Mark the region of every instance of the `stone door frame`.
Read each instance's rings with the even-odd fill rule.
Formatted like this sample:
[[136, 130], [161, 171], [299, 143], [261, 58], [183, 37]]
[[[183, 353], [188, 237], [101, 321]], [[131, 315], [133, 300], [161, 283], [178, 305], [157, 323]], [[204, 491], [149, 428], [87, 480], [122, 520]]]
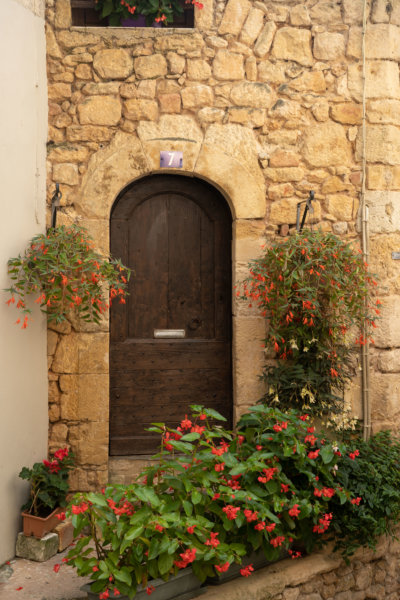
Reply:
[[[226, 148], [198, 139], [197, 131], [192, 135], [187, 131], [187, 138], [177, 138], [174, 127], [174, 136], [169, 132], [146, 140], [120, 131], [109, 146], [94, 153], [90, 159], [73, 211], [67, 209], [59, 219], [60, 224], [77, 221], [89, 230], [99, 251], [109, 253], [110, 217], [113, 204], [122, 190], [138, 179], [157, 173], [170, 173], [203, 179], [220, 191], [230, 207], [233, 221], [232, 257], [233, 283], [245, 275], [248, 261], [259, 253], [263, 235], [266, 203], [264, 179], [257, 161], [256, 147], [248, 149], [244, 157], [233, 154], [228, 139]], [[109, 333], [108, 320], [97, 327], [74, 323], [74, 332], [62, 337], [75, 339], [68, 345], [75, 348], [74, 372], [77, 412], [72, 425], [77, 427], [76, 434], [69, 436], [78, 461], [77, 490], [102, 485], [112, 479], [123, 483], [125, 470], [128, 481], [132, 471], [126, 465], [120, 468], [110, 464], [108, 455], [109, 395], [108, 374]], [[242, 411], [261, 397], [262, 385], [258, 379], [263, 363], [261, 341], [264, 336], [265, 321], [256, 313], [237, 303], [233, 297], [233, 388], [234, 422]], [[183, 152], [183, 169], [159, 169], [159, 153], [163, 150]], [[88, 472], [97, 473], [92, 483], [88, 477]]]

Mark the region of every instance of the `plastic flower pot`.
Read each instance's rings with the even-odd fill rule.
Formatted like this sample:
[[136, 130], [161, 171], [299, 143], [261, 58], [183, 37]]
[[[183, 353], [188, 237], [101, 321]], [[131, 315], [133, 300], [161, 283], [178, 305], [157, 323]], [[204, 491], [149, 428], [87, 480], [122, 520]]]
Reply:
[[40, 539], [53, 530], [59, 522], [57, 515], [63, 510], [58, 507], [46, 517], [41, 517], [35, 516], [31, 514], [23, 512], [22, 514], [23, 522], [23, 532], [25, 536], [33, 536], [36, 538]]
[[[139, 585], [135, 596], [135, 600], [144, 600], [149, 598], [149, 593], [145, 590], [151, 586], [155, 589], [151, 594], [151, 600], [189, 600], [198, 596], [206, 591], [206, 589], [193, 573], [192, 568], [187, 568], [180, 571], [177, 575], [172, 577], [167, 582], [160, 579], [150, 580], [145, 587]], [[98, 600], [99, 594], [90, 591], [90, 584], [86, 584], [81, 587], [82, 591], [86, 592], [88, 596], [88, 600]], [[109, 600], [128, 600], [127, 596], [121, 595], [115, 596], [110, 590]]]

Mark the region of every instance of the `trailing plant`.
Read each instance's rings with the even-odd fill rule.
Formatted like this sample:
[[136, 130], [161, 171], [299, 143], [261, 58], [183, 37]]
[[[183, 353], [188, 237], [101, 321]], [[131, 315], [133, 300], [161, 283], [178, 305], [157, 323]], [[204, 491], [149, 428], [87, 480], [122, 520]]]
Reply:
[[22, 506], [22, 510], [27, 513], [40, 517], [47, 517], [56, 507], [64, 507], [69, 489], [68, 480], [69, 472], [73, 469], [75, 464], [73, 454], [69, 452], [67, 448], [56, 450], [50, 461], [46, 460], [34, 464], [32, 468], [23, 467], [19, 475], [19, 477], [30, 482], [31, 486], [29, 500]]
[[[121, 22], [127, 19], [134, 19], [142, 15], [146, 17], [146, 25], [151, 26], [154, 22], [166, 25], [172, 24], [175, 16], [183, 15], [182, 0], [96, 0], [95, 9], [101, 12], [101, 18], [108, 18], [109, 26], [120, 26]], [[203, 8], [203, 4], [195, 0], [186, 0], [186, 3], [190, 3], [199, 8]]]
[[[319, 438], [307, 422], [308, 417], [292, 411], [286, 414], [275, 408], [256, 406], [240, 419], [237, 433], [225, 430], [220, 424], [225, 419], [215, 411], [192, 405], [193, 416], [184, 418], [176, 430], [155, 423], [150, 430], [161, 435], [161, 452], [152, 459], [156, 462], [143, 471], [133, 485], [107, 485], [101, 492], [76, 495], [69, 508], [76, 534], [84, 535], [68, 555], [68, 562], [77, 569], [78, 575], [89, 576], [93, 582], [91, 589], [104, 600], [112, 591], [134, 597], [139, 583], [152, 593], [151, 579], [160, 577], [166, 580], [189, 564], [200, 581], [228, 570], [233, 562], [241, 563], [243, 555], [261, 548], [268, 560], [278, 559], [286, 549], [294, 559], [302, 554], [293, 545], [300, 541], [309, 552], [316, 544], [323, 544], [325, 532], [331, 527], [335, 506], [351, 502], [350, 493], [336, 483], [336, 475], [345, 449], [342, 444], [335, 448], [327, 441]], [[253, 568], [249, 565], [241, 569], [241, 576], [249, 576]]]
[[[65, 321], [70, 310], [75, 310], [83, 320], [98, 323], [102, 313], [108, 309], [113, 299], [117, 299], [124, 304], [131, 270], [121, 264], [120, 260], [105, 258], [94, 250], [94, 244], [87, 231], [80, 225], [51, 227], [46, 234], [36, 235], [30, 242], [24, 254], [8, 260], [8, 272], [14, 284], [6, 290], [11, 294], [8, 305], [14, 304], [23, 314], [22, 328], [26, 328], [31, 311], [26, 305], [26, 296], [30, 294], [38, 294], [35, 302], [40, 305], [40, 309], [47, 314], [48, 320], [58, 323]], [[19, 317], [15, 323], [22, 323]]]
[[351, 555], [359, 546], [368, 546], [374, 549], [381, 535], [388, 535], [394, 538], [396, 533], [395, 528], [400, 520], [400, 440], [389, 431], [382, 431], [371, 438], [367, 442], [360, 440], [350, 442], [350, 451], [344, 460], [337, 478], [341, 484], [351, 490], [354, 496], [353, 504], [346, 504], [338, 508], [332, 531], [336, 536], [336, 547], [346, 555]]
[[250, 263], [250, 276], [241, 284], [237, 294], [261, 310], [262, 315], [268, 320], [268, 329], [265, 341], [266, 350], [274, 352], [277, 360], [266, 364], [262, 374], [267, 384], [267, 392], [263, 401], [279, 404], [283, 408], [298, 407], [317, 415], [332, 413], [335, 420], [342, 420], [344, 406], [343, 393], [355, 370], [355, 357], [359, 347], [372, 340], [371, 334], [379, 314], [379, 300], [371, 298], [371, 289], [376, 283], [359, 251], [333, 234], [319, 231], [304, 231], [268, 246], [261, 257]]

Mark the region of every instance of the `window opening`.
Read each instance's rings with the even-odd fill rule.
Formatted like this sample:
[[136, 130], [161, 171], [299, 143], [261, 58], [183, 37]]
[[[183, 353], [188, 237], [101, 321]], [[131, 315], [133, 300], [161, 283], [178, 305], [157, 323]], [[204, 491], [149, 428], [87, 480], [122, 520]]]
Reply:
[[[100, 11], [95, 10], [95, 0], [71, 0], [72, 16], [72, 26], [102, 27], [106, 27], [109, 25], [108, 18], [102, 19], [100, 17]], [[181, 0], [183, 11], [182, 15], [176, 15], [172, 23], [167, 27], [180, 28], [194, 28], [194, 6], [191, 4], [186, 4], [185, 0]], [[144, 20], [139, 18], [137, 22], [138, 24], [133, 26], [134, 28], [139, 27], [146, 27]]]

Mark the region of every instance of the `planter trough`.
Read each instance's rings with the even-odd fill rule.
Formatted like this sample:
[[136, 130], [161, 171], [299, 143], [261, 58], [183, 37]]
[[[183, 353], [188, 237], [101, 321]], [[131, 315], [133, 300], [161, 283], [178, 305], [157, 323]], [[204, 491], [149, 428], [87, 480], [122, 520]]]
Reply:
[[40, 517], [27, 513], [22, 512], [23, 524], [23, 532], [26, 537], [33, 536], [38, 539], [40, 539], [53, 530], [59, 522], [57, 515], [61, 512], [62, 508], [56, 508], [51, 514], [44, 518]]
[[240, 576], [240, 569], [241, 569], [251, 564], [254, 570], [255, 571], [264, 567], [277, 561], [268, 561], [263, 551], [259, 550], [250, 555], [243, 557], [242, 564], [232, 563], [227, 571], [218, 576], [212, 577], [207, 577], [207, 582], [213, 585], [217, 585], [225, 583]]
[[[193, 573], [192, 568], [186, 568], [181, 571], [175, 576], [171, 577], [167, 582], [159, 578], [148, 582], [148, 586], [153, 586], [155, 589], [151, 596], [151, 600], [189, 600], [198, 596], [206, 591], [206, 589]], [[149, 596], [146, 591], [146, 587], [139, 585], [134, 600], [147, 600]], [[88, 600], [98, 600], [99, 594], [95, 593], [90, 590], [90, 584], [85, 584], [81, 589], [88, 594]], [[120, 595], [116, 596], [110, 591], [109, 600], [128, 600], [127, 596]]]

